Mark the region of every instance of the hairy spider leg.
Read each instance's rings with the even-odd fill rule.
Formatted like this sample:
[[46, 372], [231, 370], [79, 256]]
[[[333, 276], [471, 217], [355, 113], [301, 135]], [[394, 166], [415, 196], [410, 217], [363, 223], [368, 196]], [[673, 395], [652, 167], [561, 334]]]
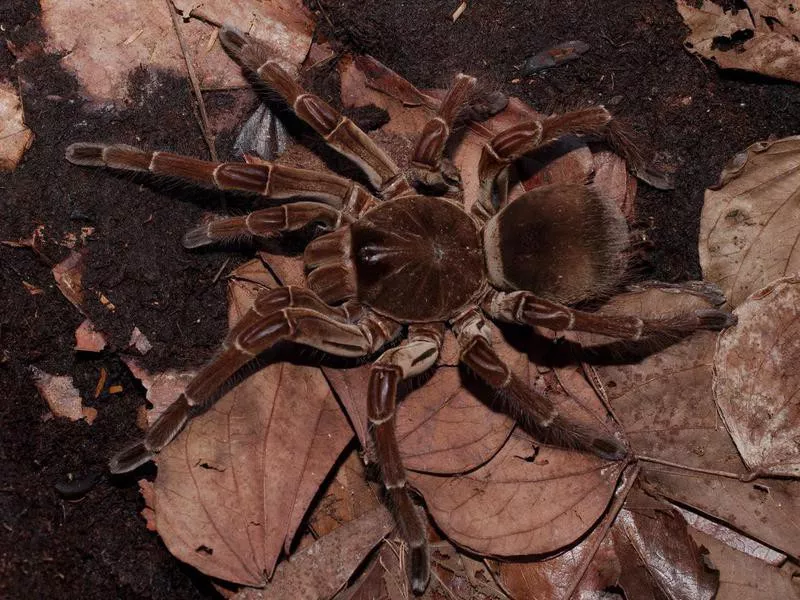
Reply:
[[310, 198], [337, 208], [351, 210], [376, 201], [363, 187], [344, 177], [330, 173], [290, 167], [250, 157], [246, 163], [208, 161], [166, 152], [144, 150], [126, 145], [113, 145], [81, 142], [70, 145], [66, 152], [66, 158], [74, 164], [150, 173], [155, 175], [172, 177], [220, 189], [256, 193], [272, 199]]
[[621, 460], [627, 453], [625, 446], [614, 437], [595, 428], [563, 416], [549, 398], [533, 390], [516, 376], [492, 348], [488, 335], [481, 325], [482, 318], [477, 311], [473, 311], [454, 324], [461, 350], [460, 361], [471, 369], [476, 375], [497, 392], [501, 409], [513, 418], [528, 432], [543, 443], [592, 453], [606, 460]]
[[410, 558], [408, 572], [412, 590], [421, 595], [427, 585], [430, 574], [429, 552], [425, 525], [413, 503], [408, 489], [395, 431], [397, 386], [400, 380], [421, 374], [433, 367], [438, 357], [442, 344], [444, 328], [443, 324], [421, 324], [410, 326], [407, 340], [402, 344], [383, 353], [372, 366], [368, 389], [368, 417], [383, 482], [401, 536], [408, 546]]
[[225, 26], [219, 30], [219, 38], [224, 47], [234, 56], [241, 65], [258, 76], [271, 89], [278, 93], [299, 118], [303, 120], [322, 136], [327, 144], [359, 166], [374, 187], [385, 200], [414, 192], [395, 162], [369, 138], [361, 129], [319, 97], [303, 90], [279, 63], [265, 44], [232, 28]]
[[505, 322], [544, 327], [555, 331], [574, 330], [636, 340], [647, 335], [688, 333], [699, 330], [719, 330], [736, 324], [736, 316], [724, 311], [713, 309], [701, 309], [661, 318], [642, 318], [630, 315], [606, 315], [576, 310], [564, 305], [544, 299], [526, 291], [504, 292], [491, 291], [482, 302], [482, 307], [489, 316]]
[[218, 398], [218, 391], [235, 373], [257, 355], [284, 340], [295, 341], [338, 356], [359, 357], [375, 352], [400, 332], [399, 326], [371, 313], [363, 314], [356, 323], [348, 323], [348, 309], [344, 307], [330, 307], [308, 289], [291, 287], [283, 287], [259, 293], [253, 305], [231, 329], [218, 354], [202, 368], [178, 399], [165, 410], [141, 440], [117, 453], [109, 463], [111, 473], [122, 473], [132, 470], [150, 460], [176, 437], [193, 417], [207, 410]]
[[473, 93], [476, 83], [476, 78], [463, 74], [458, 74], [442, 102], [435, 116], [425, 124], [413, 151], [410, 164], [413, 170], [412, 178], [436, 192], [456, 194], [460, 192], [460, 175], [454, 166], [443, 158], [444, 149], [456, 120]]
[[[487, 220], [506, 204], [508, 197], [508, 168], [510, 164], [525, 154], [567, 135], [596, 136], [604, 139], [625, 158], [630, 168], [640, 168], [641, 157], [625, 128], [601, 105], [551, 116], [541, 120], [529, 120], [512, 126], [497, 134], [483, 146], [479, 164], [479, 194], [472, 211], [482, 220]], [[492, 193], [496, 188], [498, 198], [495, 203], [492, 199]]]

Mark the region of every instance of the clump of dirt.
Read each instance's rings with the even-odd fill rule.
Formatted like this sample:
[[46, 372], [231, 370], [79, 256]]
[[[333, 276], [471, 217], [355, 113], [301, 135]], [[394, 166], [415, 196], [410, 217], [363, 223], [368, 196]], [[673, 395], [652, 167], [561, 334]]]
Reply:
[[[52, 241], [90, 226], [84, 284], [91, 291], [101, 291], [116, 307], [112, 312], [96, 301], [86, 306], [89, 317], [111, 338], [110, 350], [93, 356], [73, 353], [74, 331], [83, 318], [55, 287], [49, 265], [29, 250], [0, 245], [0, 297], [4, 298], [0, 327], [0, 372], [6, 399], [0, 406], [0, 460], [0, 595], [12, 597], [193, 598], [216, 596], [206, 580], [175, 560], [137, 514], [143, 506], [133, 479], [101, 480], [78, 501], [62, 498], [54, 485], [104, 473], [107, 456], [138, 434], [133, 421], [145, 394], [118, 359], [135, 324], [155, 346], [143, 359], [149, 369], [198, 366], [212, 354], [226, 330], [224, 276], [247, 256], [246, 250], [186, 252], [179, 243], [183, 233], [201, 220], [204, 211], [241, 211], [245, 205], [212, 192], [71, 166], [63, 159], [66, 146], [75, 141], [102, 140], [171, 150], [205, 158], [209, 155], [195, 120], [191, 90], [186, 80], [141, 70], [130, 77], [131, 100], [126, 107], [90, 106], [56, 57], [43, 53], [38, 4], [30, 0], [0, 11], [5, 37], [17, 48], [28, 49], [19, 62], [5, 44], [0, 50], [0, 73], [19, 84], [27, 123], [37, 137], [17, 171], [1, 178], [0, 240], [19, 239], [41, 224]], [[369, 53], [420, 87], [445, 87], [457, 71], [467, 72], [545, 112], [602, 102], [639, 132], [660, 164], [674, 167], [676, 190], [665, 192], [639, 185], [638, 213], [653, 244], [651, 271], [640, 275], [670, 281], [698, 278], [697, 239], [703, 192], [734, 152], [769, 136], [780, 137], [800, 132], [800, 86], [720, 71], [683, 51], [685, 29], [672, 3], [656, 5], [627, 0], [532, 3], [528, 0], [471, 4], [455, 23], [450, 16], [460, 2], [387, 3], [375, 0], [313, 1], [322, 33], [342, 48]], [[43, 418], [48, 409], [32, 385], [27, 367], [32, 364], [50, 373], [71, 374], [86, 403], [100, 413], [93, 424]], [[591, 50], [578, 60], [527, 78], [519, 74], [527, 56], [574, 38], [587, 43]], [[215, 92], [204, 95], [212, 120], [240, 106], [234, 92]], [[121, 394], [94, 393], [102, 368], [124, 389]], [[230, 157], [235, 128], [233, 123], [217, 137], [221, 158]], [[324, 97], [334, 86], [329, 72], [314, 79]], [[23, 281], [44, 290], [32, 296]], [[380, 115], [361, 115], [365, 120], [380, 121]]]

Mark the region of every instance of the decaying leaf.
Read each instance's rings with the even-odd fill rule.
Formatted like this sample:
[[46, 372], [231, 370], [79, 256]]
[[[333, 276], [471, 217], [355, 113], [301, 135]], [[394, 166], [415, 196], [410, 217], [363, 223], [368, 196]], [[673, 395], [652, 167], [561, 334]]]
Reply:
[[708, 552], [708, 560], [719, 573], [719, 590], [716, 597], [721, 600], [787, 600], [800, 598], [800, 590], [796, 584], [791, 573], [768, 564], [758, 559], [738, 551], [703, 532], [690, 528], [689, 533], [698, 545], [702, 545]]
[[721, 335], [714, 363], [715, 372], [714, 395], [721, 414], [743, 459], [751, 471], [766, 474], [798, 477], [800, 473], [800, 447], [797, 440], [800, 427], [800, 377], [797, 366], [800, 356], [800, 327], [796, 321], [800, 301], [800, 277], [794, 276], [781, 279], [754, 294], [735, 310], [740, 323]]
[[699, 252], [704, 278], [718, 284], [724, 291], [731, 306], [737, 306], [752, 293], [778, 278], [800, 270], [800, 247], [797, 243], [800, 231], [800, 135], [771, 142], [758, 142], [735, 156], [722, 171], [719, 188], [706, 190], [701, 222]]
[[71, 251], [68, 257], [53, 267], [52, 273], [58, 287], [62, 293], [79, 311], [83, 312], [84, 292], [82, 285], [82, 279], [85, 267], [84, 254], [76, 251]]
[[272, 579], [263, 590], [245, 588], [234, 596], [234, 600], [325, 600], [331, 598], [345, 585], [352, 574], [369, 553], [394, 526], [393, 518], [385, 507], [378, 507], [359, 518], [346, 524], [318, 540], [307, 548], [296, 553], [278, 566]]
[[[146, 0], [130, 3], [115, 4], [112, 9], [88, 3], [47, 0], [42, 3], [42, 24], [47, 34], [47, 50], [65, 55], [61, 63], [77, 77], [88, 95], [97, 102], [123, 100], [128, 89], [127, 80], [131, 71], [142, 66], [167, 70], [178, 76], [185, 76], [186, 66], [169, 11], [171, 7], [163, 0]], [[174, 2], [185, 18], [179, 26], [202, 89], [213, 89], [248, 86], [241, 73], [216, 40], [217, 28], [207, 23], [226, 23], [250, 33], [267, 44], [277, 57], [289, 66], [298, 66], [305, 57], [311, 42], [312, 20], [302, 3], [296, 0], [271, 0], [267, 2], [210, 0], [202, 3]]]
[[198, 371], [193, 370], [180, 371], [172, 369], [159, 373], [152, 373], [142, 367], [137, 359], [129, 356], [123, 356], [122, 360], [131, 372], [142, 384], [146, 390], [146, 399], [152, 406], [147, 412], [147, 426], [152, 425], [169, 405], [177, 399]]
[[75, 331], [76, 344], [75, 345], [75, 350], [86, 352], [100, 352], [107, 346], [107, 341], [103, 333], [97, 330], [94, 325], [89, 319], [85, 319]]
[[723, 68], [747, 70], [768, 76], [800, 82], [800, 19], [793, 4], [787, 0], [745, 0], [746, 7], [739, 7], [733, 12], [727, 12], [719, 5], [707, 0], [696, 4], [683, 0], [677, 0], [677, 7], [690, 31], [684, 46], [690, 51], [713, 61]]
[[53, 414], [58, 417], [64, 417], [74, 421], [84, 418], [90, 425], [97, 416], [97, 410], [91, 407], [83, 407], [80, 393], [75, 387], [71, 376], [57, 376], [49, 374], [34, 366], [29, 367], [36, 387], [42, 397], [47, 403]]
[[31, 145], [34, 137], [32, 132], [25, 124], [22, 104], [16, 89], [8, 82], [0, 81], [0, 171], [10, 171], [14, 170], [25, 152]]
[[[157, 529], [172, 553], [182, 560], [213, 576], [248, 585], [263, 586], [282, 549], [290, 544], [311, 500], [352, 434], [321, 372], [315, 368], [277, 362], [260, 370], [235, 387], [208, 412], [193, 420], [184, 432], [158, 456], [159, 474], [155, 484], [154, 512]], [[237, 281], [235, 271], [229, 287], [231, 294], [231, 321], [235, 320], [254, 299], [255, 291], [250, 281]]]

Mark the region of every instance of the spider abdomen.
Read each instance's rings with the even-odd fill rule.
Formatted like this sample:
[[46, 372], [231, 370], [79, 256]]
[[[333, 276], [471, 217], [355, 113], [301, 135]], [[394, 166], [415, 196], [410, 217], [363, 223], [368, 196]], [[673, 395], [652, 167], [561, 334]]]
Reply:
[[372, 210], [351, 226], [352, 251], [351, 256], [356, 278], [356, 293], [358, 300], [380, 313], [402, 322], [445, 321], [467, 305], [482, 288], [485, 280], [484, 264], [478, 228], [470, 216], [458, 205], [446, 199], [422, 196], [408, 196], [383, 204]]

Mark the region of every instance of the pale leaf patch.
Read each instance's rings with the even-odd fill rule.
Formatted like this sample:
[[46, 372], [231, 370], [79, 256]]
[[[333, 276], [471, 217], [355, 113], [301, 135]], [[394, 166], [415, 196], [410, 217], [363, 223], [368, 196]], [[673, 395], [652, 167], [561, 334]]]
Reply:
[[16, 89], [7, 82], [0, 81], [0, 171], [13, 171], [22, 158], [23, 154], [32, 145], [34, 138], [33, 132], [25, 125], [22, 103]]

